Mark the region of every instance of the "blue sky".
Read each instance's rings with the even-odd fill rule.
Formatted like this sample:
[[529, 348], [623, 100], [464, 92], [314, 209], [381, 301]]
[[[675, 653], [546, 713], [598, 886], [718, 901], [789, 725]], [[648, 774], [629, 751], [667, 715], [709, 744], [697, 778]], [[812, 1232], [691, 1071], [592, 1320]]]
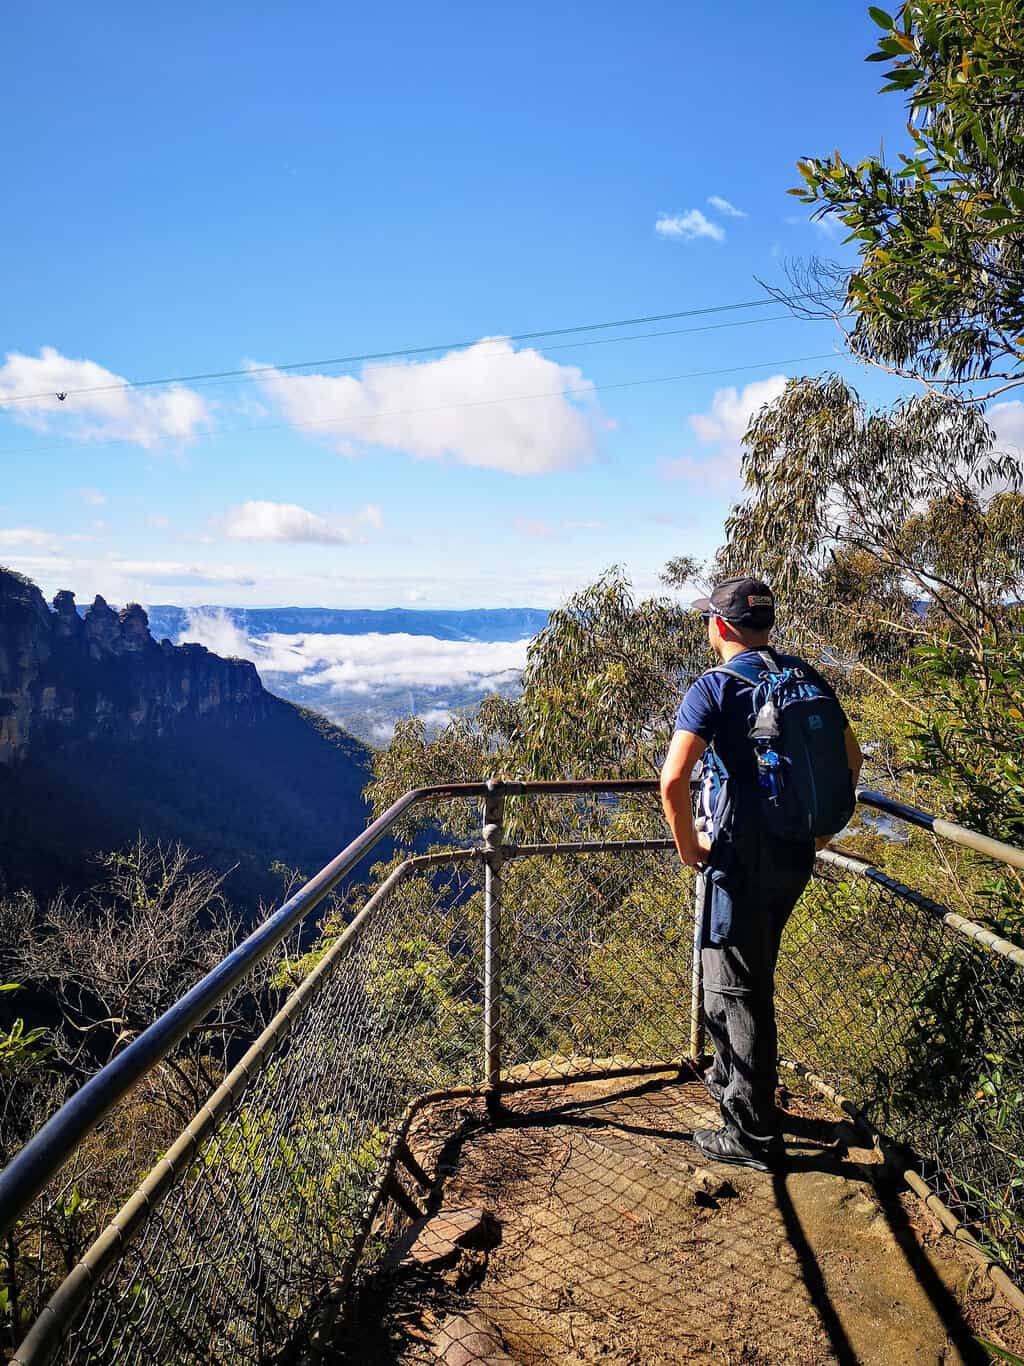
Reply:
[[[837, 348], [832, 328], [791, 319], [773, 307], [518, 345], [483, 338], [760, 299], [757, 276], [783, 282], [783, 258], [842, 251], [786, 192], [799, 156], [833, 149], [855, 156], [900, 142], [900, 106], [875, 95], [878, 68], [862, 63], [875, 32], [860, 0], [813, 3], [478, 5], [209, 5], [19, 6], [6, 16], [0, 96], [6, 128], [4, 238], [4, 301], [0, 356], [0, 559], [32, 575], [49, 595], [61, 586], [119, 601], [360, 606], [552, 605], [615, 561], [647, 592], [670, 555], [713, 551], [735, 486], [736, 440], [748, 414], [789, 375], [845, 367]], [[14, 396], [462, 341], [479, 344], [386, 368], [353, 366], [42, 400]], [[893, 393], [879, 377], [848, 369], [871, 398]]]

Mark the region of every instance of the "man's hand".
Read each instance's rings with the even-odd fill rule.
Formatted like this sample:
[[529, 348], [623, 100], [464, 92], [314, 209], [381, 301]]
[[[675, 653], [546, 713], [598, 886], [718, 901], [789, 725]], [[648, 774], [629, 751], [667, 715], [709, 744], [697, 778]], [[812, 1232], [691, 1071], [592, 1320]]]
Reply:
[[687, 867], [699, 868], [707, 862], [706, 856], [712, 849], [712, 840], [705, 831], [696, 831], [692, 844], [688, 843], [680, 843], [679, 848], [680, 858]]

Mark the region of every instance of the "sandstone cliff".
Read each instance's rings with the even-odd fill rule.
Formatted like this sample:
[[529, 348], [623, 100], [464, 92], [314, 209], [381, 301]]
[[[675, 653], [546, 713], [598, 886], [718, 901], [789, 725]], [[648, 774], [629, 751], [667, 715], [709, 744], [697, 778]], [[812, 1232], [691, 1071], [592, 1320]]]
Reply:
[[197, 644], [174, 646], [166, 639], [158, 643], [150, 634], [146, 612], [134, 603], [117, 613], [98, 595], [83, 617], [78, 613], [72, 592], [58, 592], [51, 611], [37, 586], [20, 576], [0, 568], [0, 764], [24, 757], [31, 743], [49, 748], [78, 740], [162, 736], [177, 719], [202, 716], [234, 726], [256, 725], [266, 717], [271, 702], [251, 662], [221, 659]]
[[248, 920], [281, 892], [276, 862], [311, 874], [344, 847], [365, 824], [370, 810], [360, 794], [370, 776], [369, 750], [329, 720], [265, 692], [252, 663], [219, 658], [200, 646], [154, 641], [143, 609], [134, 605], [115, 613], [101, 597], [80, 617], [71, 592], [58, 593], [50, 609], [35, 584], [0, 569], [0, 894], [23, 887], [45, 900], [61, 886], [75, 892], [96, 881], [96, 855], [145, 839], [182, 842], [226, 879], [225, 889]]

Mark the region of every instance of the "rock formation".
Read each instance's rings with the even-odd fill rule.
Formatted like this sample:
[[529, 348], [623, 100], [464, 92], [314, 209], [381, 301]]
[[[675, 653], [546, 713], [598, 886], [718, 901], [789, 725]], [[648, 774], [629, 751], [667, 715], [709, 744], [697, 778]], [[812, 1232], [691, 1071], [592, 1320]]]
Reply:
[[25, 756], [30, 742], [55, 746], [102, 736], [162, 735], [182, 715], [203, 716], [228, 725], [254, 725], [265, 717], [272, 702], [251, 662], [221, 659], [199, 644], [176, 646], [166, 639], [157, 644], [150, 633], [145, 609], [134, 603], [116, 612], [98, 595], [82, 617], [69, 590], [56, 593], [51, 611], [38, 588], [22, 576], [0, 568], [0, 764]]

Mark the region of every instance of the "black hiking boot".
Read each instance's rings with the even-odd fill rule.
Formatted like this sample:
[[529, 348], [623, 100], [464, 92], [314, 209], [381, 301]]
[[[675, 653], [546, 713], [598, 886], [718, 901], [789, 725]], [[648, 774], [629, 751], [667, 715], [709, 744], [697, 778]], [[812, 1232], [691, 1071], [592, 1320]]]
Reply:
[[724, 1127], [718, 1130], [695, 1130], [693, 1136], [693, 1142], [704, 1155], [711, 1160], [728, 1164], [749, 1167], [759, 1171], [770, 1172], [780, 1164], [783, 1146], [779, 1143], [756, 1148], [749, 1147], [730, 1129]]

